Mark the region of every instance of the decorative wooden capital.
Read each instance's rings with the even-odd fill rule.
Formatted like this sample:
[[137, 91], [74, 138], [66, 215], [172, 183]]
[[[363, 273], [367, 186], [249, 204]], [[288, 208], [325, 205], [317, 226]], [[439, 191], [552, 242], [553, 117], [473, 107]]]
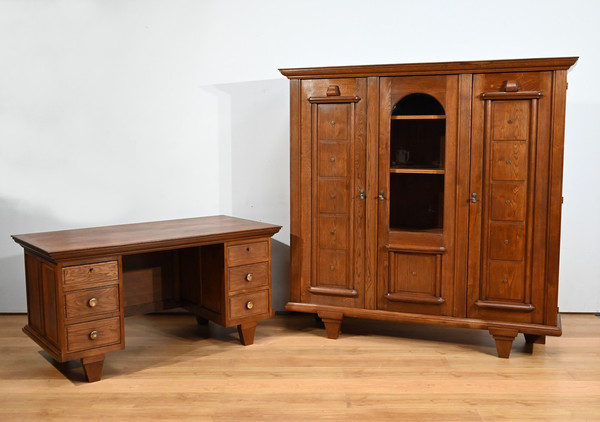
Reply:
[[327, 90], [326, 95], [329, 96], [341, 96], [339, 86], [335, 85], [330, 85]]
[[506, 80], [505, 82], [504, 80], [502, 87], [502, 91], [507, 92], [518, 92], [519, 90], [519, 85], [517, 81], [515, 80]]

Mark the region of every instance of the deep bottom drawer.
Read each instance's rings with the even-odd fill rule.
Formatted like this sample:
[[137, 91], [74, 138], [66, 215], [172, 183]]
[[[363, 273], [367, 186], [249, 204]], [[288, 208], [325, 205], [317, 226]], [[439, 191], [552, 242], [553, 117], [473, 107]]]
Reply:
[[113, 317], [84, 323], [67, 326], [67, 351], [73, 352], [105, 346], [113, 344], [117, 344], [121, 342], [120, 317]]

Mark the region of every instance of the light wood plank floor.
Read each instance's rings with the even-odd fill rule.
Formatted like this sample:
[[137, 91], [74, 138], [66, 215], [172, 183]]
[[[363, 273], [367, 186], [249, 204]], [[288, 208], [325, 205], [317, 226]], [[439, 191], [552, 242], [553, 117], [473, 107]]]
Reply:
[[600, 318], [593, 315], [563, 315], [563, 337], [548, 337], [546, 345], [536, 345], [532, 355], [525, 353], [523, 336], [517, 337], [509, 360], [496, 358], [494, 343], [486, 331], [346, 319], [339, 340], [326, 340], [324, 330], [311, 314], [283, 315], [259, 323], [254, 345], [245, 347], [239, 344], [236, 330], [215, 326], [196, 326], [194, 317], [186, 315], [161, 315], [139, 316], [126, 319], [126, 350], [106, 355], [103, 381], [90, 384], [83, 382], [83, 372], [78, 362], [58, 366], [20, 331], [26, 320], [25, 315], [0, 315], [0, 421], [162, 420], [191, 421], [404, 421], [600, 421]]

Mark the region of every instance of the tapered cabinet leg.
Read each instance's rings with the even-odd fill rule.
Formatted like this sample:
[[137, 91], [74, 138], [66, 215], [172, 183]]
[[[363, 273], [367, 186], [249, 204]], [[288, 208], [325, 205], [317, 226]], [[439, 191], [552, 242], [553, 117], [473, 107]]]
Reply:
[[339, 337], [341, 325], [343, 318], [343, 313], [333, 312], [318, 312], [318, 315], [324, 323], [327, 336], [330, 339], [336, 339]]
[[252, 345], [254, 342], [254, 338], [257, 325], [257, 321], [251, 321], [251, 322], [239, 324], [237, 327], [240, 339], [241, 344], [246, 345]]
[[509, 358], [512, 347], [512, 344], [518, 333], [518, 330], [509, 329], [496, 327], [490, 327], [489, 330], [490, 333], [494, 338], [496, 346], [498, 357], [503, 358]]
[[100, 355], [82, 358], [81, 361], [87, 381], [91, 383], [91, 382], [95, 382], [100, 380], [102, 376], [103, 366], [105, 354]]
[[546, 336], [542, 335], [524, 334], [526, 342], [525, 347], [525, 351], [528, 353], [532, 353], [534, 344], [545, 344], [546, 340]]

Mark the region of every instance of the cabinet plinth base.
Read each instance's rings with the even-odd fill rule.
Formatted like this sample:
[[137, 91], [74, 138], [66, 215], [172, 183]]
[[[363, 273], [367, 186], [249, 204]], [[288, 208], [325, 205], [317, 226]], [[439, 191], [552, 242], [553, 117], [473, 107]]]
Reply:
[[485, 330], [489, 331], [496, 341], [500, 340], [500, 350], [497, 356], [506, 358], [510, 355], [512, 344], [518, 333], [525, 333], [525, 339], [530, 345], [526, 345], [526, 350], [534, 344], [544, 344], [546, 336], [562, 336], [560, 313], [557, 317], [557, 325], [547, 326], [539, 324], [493, 324], [492, 322], [480, 319], [450, 317], [446, 316], [426, 316], [414, 314], [387, 311], [350, 308], [342, 308], [333, 306], [288, 302], [284, 308], [288, 311], [315, 314], [325, 325], [328, 338], [334, 339], [339, 336], [339, 330], [343, 317], [416, 324]]

